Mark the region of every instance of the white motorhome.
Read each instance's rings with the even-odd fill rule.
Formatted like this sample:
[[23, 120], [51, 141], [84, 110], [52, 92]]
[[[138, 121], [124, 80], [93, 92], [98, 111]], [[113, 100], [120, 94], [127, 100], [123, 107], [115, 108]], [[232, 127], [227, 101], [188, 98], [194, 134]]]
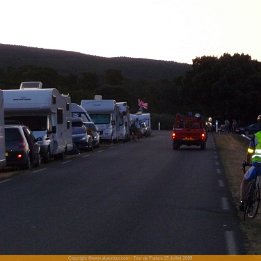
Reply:
[[54, 88], [46, 89], [42, 89], [42, 82], [22, 82], [20, 88], [21, 89], [3, 90], [4, 96], [4, 104], [5, 118], [7, 123], [13, 121], [26, 125], [30, 128], [41, 147], [41, 155], [46, 163], [50, 157], [59, 157], [63, 158], [65, 152], [73, 150], [71, 122], [71, 101], [69, 95], [60, 94], [58, 90]]
[[6, 164], [5, 149], [5, 136], [4, 119], [4, 115], [3, 98], [3, 92], [4, 91], [0, 90], [0, 168], [4, 168]]
[[126, 141], [130, 139], [130, 118], [129, 107], [127, 104], [127, 102], [117, 102], [116, 105], [118, 106], [119, 110], [119, 129], [118, 133], [119, 139], [120, 140]]
[[76, 103], [71, 103], [71, 113], [73, 118], [78, 117], [78, 118], [82, 118], [83, 122], [92, 122], [92, 120], [90, 116], [87, 111], [83, 108], [84, 107]]
[[135, 114], [130, 114], [130, 120], [132, 121], [136, 121], [138, 119], [139, 126], [142, 126], [142, 123], [145, 123], [146, 125], [146, 134], [144, 135], [149, 136], [151, 135], [151, 117], [150, 113], [146, 113], [138, 112]]
[[101, 140], [110, 141], [118, 141], [119, 117], [119, 111], [115, 100], [102, 100], [100, 96], [99, 97], [95, 97], [97, 98], [93, 100], [82, 100], [81, 102], [81, 106], [85, 108], [85, 109], [89, 114], [92, 120], [98, 128], [100, 134], [100, 138]]

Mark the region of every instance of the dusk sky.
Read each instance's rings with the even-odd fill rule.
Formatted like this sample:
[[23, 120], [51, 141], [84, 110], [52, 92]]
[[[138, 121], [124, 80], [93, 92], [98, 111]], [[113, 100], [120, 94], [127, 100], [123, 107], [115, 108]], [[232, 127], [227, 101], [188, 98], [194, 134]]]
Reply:
[[1, 2], [0, 7], [1, 13], [0, 18], [1, 28], [0, 43], [5, 44], [21, 45], [41, 48], [65, 50], [106, 57], [113, 57], [122, 56], [192, 63], [192, 59], [206, 55], [219, 57], [225, 53], [239, 53], [249, 54], [253, 59], [261, 61], [261, 37], [260, 33], [261, 19], [261, 0], [255, 0], [47, 0], [43, 1], [31, 0], [10, 0]]

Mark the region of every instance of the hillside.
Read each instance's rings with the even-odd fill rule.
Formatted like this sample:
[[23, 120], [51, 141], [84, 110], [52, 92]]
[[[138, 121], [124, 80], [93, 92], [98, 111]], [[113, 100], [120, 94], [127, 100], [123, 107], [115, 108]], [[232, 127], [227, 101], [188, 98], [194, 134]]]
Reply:
[[185, 64], [167, 61], [163, 61], [147, 59], [142, 59], [122, 57], [108, 58], [67, 51], [54, 50], [28, 47], [11, 45], [0, 44], [0, 69], [8, 67], [20, 67], [26, 65], [30, 65], [38, 67], [49, 67], [54, 69], [58, 72], [64, 74], [79, 74], [85, 72], [94, 72], [98, 74], [103, 74], [106, 70], [111, 69], [120, 70], [125, 78], [136, 80], [152, 80], [167, 79], [172, 80], [176, 77], [182, 75], [192, 67], [188, 64]]
[[175, 112], [199, 112], [203, 115], [210, 116], [222, 123], [226, 119], [232, 120], [236, 119], [241, 126], [255, 122], [256, 116], [260, 114], [260, 108], [261, 98], [260, 94], [261, 78], [261, 63], [255, 60], [246, 54], [236, 54], [232, 55], [226, 53], [219, 58], [212, 56], [204, 56], [193, 59], [193, 66], [186, 64], [145, 59], [136, 59], [123, 57], [113, 58], [106, 58], [65, 51], [59, 51], [34, 48], [0, 45], [0, 89], [13, 89], [18, 87], [22, 81], [42, 81], [44, 88], [56, 88], [63, 93], [69, 93], [73, 102], [79, 102], [83, 99], [91, 99], [97, 94], [102, 95], [104, 99], [114, 99], [118, 101], [127, 101], [133, 114], [138, 110], [137, 100], [141, 99], [149, 103], [149, 110], [153, 115], [153, 123], [161, 122], [161, 127], [166, 129], [171, 128]]

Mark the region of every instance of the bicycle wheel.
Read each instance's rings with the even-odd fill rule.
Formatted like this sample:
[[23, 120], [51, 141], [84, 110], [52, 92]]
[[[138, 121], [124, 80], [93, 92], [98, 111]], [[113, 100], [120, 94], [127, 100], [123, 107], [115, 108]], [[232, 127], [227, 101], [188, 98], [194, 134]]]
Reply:
[[249, 193], [249, 197], [248, 198], [246, 207], [245, 212], [245, 216], [247, 216], [249, 218], [255, 218], [258, 212], [260, 201], [260, 188], [258, 183], [253, 182], [251, 185]]

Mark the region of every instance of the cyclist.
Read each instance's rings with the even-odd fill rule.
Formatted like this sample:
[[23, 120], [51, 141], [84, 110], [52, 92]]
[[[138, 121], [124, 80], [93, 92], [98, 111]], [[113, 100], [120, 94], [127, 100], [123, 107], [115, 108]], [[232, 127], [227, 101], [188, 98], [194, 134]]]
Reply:
[[251, 139], [248, 150], [247, 157], [247, 164], [253, 163], [251, 165], [251, 166], [245, 174], [242, 180], [240, 190], [241, 188], [240, 195], [240, 201], [239, 210], [244, 211], [245, 204], [244, 203], [246, 200], [246, 195], [249, 188], [250, 183], [257, 175], [261, 175], [261, 115], [258, 115], [257, 120], [257, 124], [260, 126], [259, 131], [257, 131]]

